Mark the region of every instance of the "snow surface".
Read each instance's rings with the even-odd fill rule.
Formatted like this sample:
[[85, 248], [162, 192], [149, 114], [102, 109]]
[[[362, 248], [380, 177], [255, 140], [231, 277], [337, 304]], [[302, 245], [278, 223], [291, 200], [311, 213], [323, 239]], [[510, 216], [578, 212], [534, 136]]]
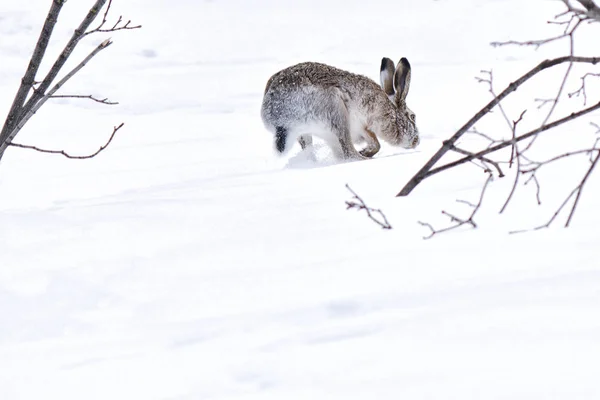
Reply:
[[[598, 179], [592, 176], [570, 230], [559, 227], [512, 236], [506, 232], [544, 224], [585, 170], [585, 161], [562, 163], [546, 176], [542, 207], [536, 207], [533, 187], [522, 188], [504, 216], [497, 213], [511, 185], [510, 178], [493, 181], [477, 220], [478, 230], [456, 230], [427, 241], [420, 219], [441, 227], [447, 223], [439, 211], [469, 212], [454, 199], [476, 200], [485, 175], [470, 165], [425, 181], [409, 198], [393, 197], [407, 180], [453, 132], [490, 99], [485, 87], [472, 78], [493, 67], [499, 89], [547, 56], [564, 54], [564, 43], [539, 49], [491, 48], [490, 41], [544, 37], [558, 28], [544, 23], [562, 10], [560, 1], [480, 0], [306, 0], [299, 2], [271, 0], [115, 0], [113, 18], [120, 14], [144, 25], [142, 30], [112, 34], [115, 44], [98, 56], [62, 92], [90, 94], [121, 102], [110, 107], [84, 101], [56, 100], [41, 109], [15, 141], [82, 154], [95, 151], [120, 121], [126, 124], [109, 149], [94, 159], [78, 162], [13, 148], [6, 153], [0, 169], [0, 399], [595, 399], [600, 399], [600, 295]], [[416, 113], [423, 140], [416, 151], [385, 147], [374, 160], [344, 163], [326, 161], [327, 149], [322, 147], [316, 163], [297, 153], [278, 159], [258, 113], [265, 82], [273, 72], [299, 61], [321, 61], [378, 79], [380, 57], [408, 57], [413, 67], [409, 105]], [[0, 15], [0, 109], [7, 111], [51, 1], [4, 2]], [[594, 137], [587, 123], [599, 114], [550, 134], [540, 149], [551, 153]], [[530, 107], [527, 124], [540, 123], [530, 93], [550, 96], [557, 90], [548, 78], [521, 90], [506, 108], [512, 115]], [[384, 232], [359, 211], [345, 211], [346, 182], [371, 206], [383, 209], [395, 229]], [[67, 2], [48, 55], [58, 53], [91, 2]], [[107, 36], [96, 36], [77, 47], [71, 66]], [[582, 55], [598, 41], [581, 42]], [[560, 139], [570, 132], [573, 142]], [[502, 126], [492, 118], [487, 126]]]

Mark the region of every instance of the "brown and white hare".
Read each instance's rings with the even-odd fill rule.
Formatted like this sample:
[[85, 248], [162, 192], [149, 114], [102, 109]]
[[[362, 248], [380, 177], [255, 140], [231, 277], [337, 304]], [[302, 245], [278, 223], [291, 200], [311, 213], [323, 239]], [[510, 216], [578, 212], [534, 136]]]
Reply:
[[[373, 157], [380, 149], [379, 137], [390, 144], [414, 149], [419, 143], [419, 136], [414, 114], [407, 106], [406, 101], [411, 79], [411, 66], [406, 58], [402, 58], [396, 67], [391, 59], [383, 57], [380, 72], [381, 86], [369, 78], [320, 63], [307, 62], [288, 67], [273, 75], [267, 83], [262, 104], [261, 113], [264, 124], [275, 136], [275, 149], [282, 154], [291, 147], [297, 138], [303, 149], [312, 145], [312, 134], [324, 139], [338, 157], [346, 159], [359, 159]], [[367, 143], [364, 149], [357, 151], [354, 144], [362, 139]]]

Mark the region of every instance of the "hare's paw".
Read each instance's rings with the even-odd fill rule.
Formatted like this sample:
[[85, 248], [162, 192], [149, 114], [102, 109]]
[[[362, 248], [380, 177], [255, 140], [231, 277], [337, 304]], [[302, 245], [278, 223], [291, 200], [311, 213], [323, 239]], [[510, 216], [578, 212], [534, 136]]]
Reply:
[[378, 148], [370, 147], [366, 147], [366, 148], [359, 150], [359, 154], [364, 157], [367, 158], [371, 158], [377, 154], [379, 150]]

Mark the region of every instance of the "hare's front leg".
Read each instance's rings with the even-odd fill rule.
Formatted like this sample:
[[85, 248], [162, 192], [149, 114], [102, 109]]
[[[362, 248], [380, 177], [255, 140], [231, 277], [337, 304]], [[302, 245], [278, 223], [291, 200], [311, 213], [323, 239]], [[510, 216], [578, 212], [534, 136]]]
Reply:
[[371, 158], [380, 151], [381, 146], [375, 134], [366, 127], [362, 136], [365, 141], [367, 145], [364, 149], [360, 150], [360, 154], [365, 157]]

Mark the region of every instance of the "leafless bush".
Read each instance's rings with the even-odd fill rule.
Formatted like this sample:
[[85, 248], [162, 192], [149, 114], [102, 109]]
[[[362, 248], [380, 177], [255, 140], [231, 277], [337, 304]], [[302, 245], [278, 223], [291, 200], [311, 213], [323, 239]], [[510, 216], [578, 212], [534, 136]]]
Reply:
[[[530, 46], [536, 48], [552, 42], [566, 41], [568, 45], [568, 55], [543, 61], [509, 85], [498, 94], [494, 87], [494, 77], [491, 71], [483, 71], [478, 81], [487, 85], [493, 99], [452, 136], [443, 142], [442, 146], [431, 158], [403, 187], [397, 196], [406, 196], [426, 178], [466, 163], [474, 163], [491, 175], [502, 177], [510, 169], [513, 182], [499, 213], [504, 212], [513, 199], [516, 191], [524, 185], [535, 184], [536, 202], [541, 205], [541, 186], [537, 173], [548, 165], [579, 156], [587, 156], [587, 165], [581, 177], [572, 177], [575, 182], [562, 203], [547, 222], [533, 229], [539, 229], [551, 226], [565, 210], [569, 210], [564, 223], [565, 227], [569, 226], [577, 209], [584, 188], [600, 159], [600, 139], [596, 138], [590, 145], [578, 150], [563, 152], [542, 160], [537, 159], [532, 151], [538, 138], [545, 132], [580, 118], [600, 108], [600, 103], [589, 104], [587, 87], [589, 80], [600, 77], [600, 72], [596, 66], [600, 61], [600, 57], [579, 56], [575, 50], [576, 35], [585, 27], [592, 25], [591, 29], [597, 28], [594, 24], [600, 22], [600, 8], [591, 0], [562, 0], [566, 9], [549, 23], [558, 27], [560, 33], [549, 38], [539, 40], [499, 42], [492, 43], [493, 46]], [[526, 82], [538, 77], [538, 73], [562, 65], [568, 67], [558, 82], [549, 82], [557, 86], [556, 95], [551, 98], [534, 98], [537, 109], [548, 108], [539, 126], [527, 132], [521, 132], [520, 125], [527, 114], [527, 108], [512, 116], [503, 107], [503, 101]], [[493, 111], [499, 111], [505, 121], [508, 135], [501, 135], [497, 132], [480, 132], [474, 125]], [[472, 217], [481, 205], [481, 198], [471, 216], [463, 219], [449, 214], [453, 226], [435, 231], [430, 224], [422, 223], [432, 231], [430, 236], [466, 224], [476, 227]], [[468, 134], [478, 136], [485, 147], [467, 151], [459, 145], [459, 140]], [[573, 112], [557, 116], [559, 103], [571, 98], [580, 98], [580, 103]], [[447, 152], [460, 155], [459, 159], [438, 165]], [[575, 65], [586, 66], [578, 77], [573, 77]], [[483, 188], [482, 195], [491, 180], [487, 179]], [[599, 126], [592, 122], [593, 128], [600, 132]], [[509, 153], [499, 151], [510, 149]]]
[[351, 200], [346, 201], [346, 209], [349, 210], [349, 209], [364, 210], [369, 218], [375, 223], [384, 229], [388, 230], [392, 228], [385, 215], [380, 209], [375, 209], [367, 206], [361, 197], [352, 190], [348, 184], [346, 184], [346, 188], [351, 192], [353, 196]]
[[[112, 141], [116, 133], [123, 126], [123, 122], [115, 127], [107, 143], [99, 148], [95, 153], [85, 156], [72, 156], [62, 150], [47, 150], [34, 146], [18, 144], [12, 141], [30, 119], [50, 98], [75, 98], [95, 101], [107, 105], [113, 105], [117, 103], [90, 95], [60, 95], [56, 94], [62, 86], [87, 64], [92, 58], [112, 44], [110, 39], [104, 40], [86, 57], [74, 68], [57, 81], [58, 76], [77, 45], [82, 39], [92, 34], [113, 32], [140, 28], [140, 25], [132, 25], [130, 20], [125, 22], [120, 16], [112, 25], [108, 23], [108, 17], [111, 6], [113, 0], [97, 0], [74, 32], [72, 36], [47, 73], [41, 80], [37, 79], [38, 71], [44, 57], [59, 15], [67, 0], [52, 0], [50, 8], [26, 70], [0, 133], [0, 160], [9, 146], [29, 149], [47, 153], [60, 154], [70, 158], [81, 159], [94, 157], [106, 148]], [[105, 5], [107, 5], [101, 21], [95, 28], [89, 28]]]

